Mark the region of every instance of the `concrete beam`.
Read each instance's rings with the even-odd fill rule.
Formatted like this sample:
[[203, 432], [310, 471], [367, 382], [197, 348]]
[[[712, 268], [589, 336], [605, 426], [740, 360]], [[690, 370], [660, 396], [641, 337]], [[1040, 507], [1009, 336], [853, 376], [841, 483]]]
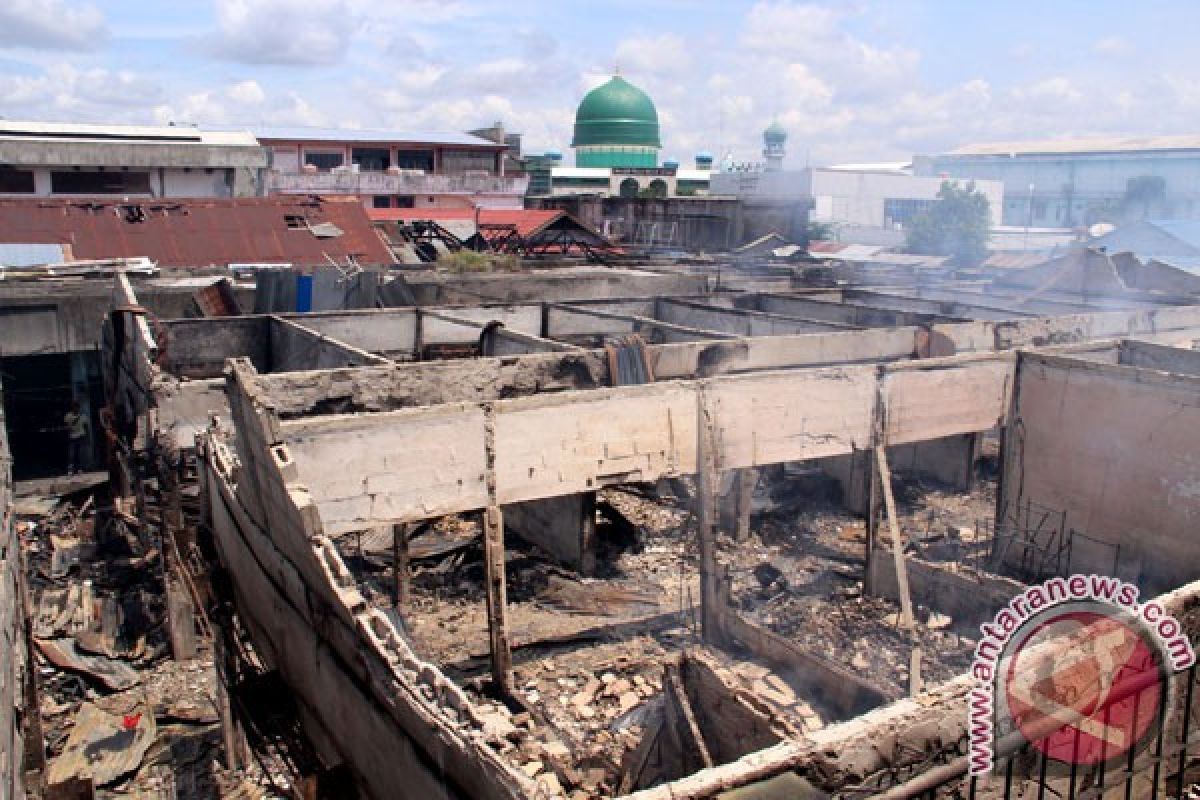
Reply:
[[808, 320], [757, 311], [727, 309], [698, 302], [663, 298], [659, 298], [655, 317], [661, 321], [744, 336], [787, 335], [824, 332], [839, 330], [853, 330], [855, 326], [839, 323]]
[[[595, 490], [603, 486], [696, 473], [697, 397], [705, 393], [713, 410], [718, 471], [849, 453], [872, 444], [877, 398], [886, 404], [882, 442], [900, 443], [991, 429], [1006, 417], [1012, 355], [990, 355], [885, 366], [863, 366], [776, 372], [503, 400], [495, 402], [496, 496], [502, 505]], [[479, 406], [465, 403], [368, 415], [324, 417], [281, 421], [278, 428], [329, 529], [335, 533], [483, 507], [483, 412]], [[252, 386], [254, 378], [248, 364], [241, 361], [239, 385]]]

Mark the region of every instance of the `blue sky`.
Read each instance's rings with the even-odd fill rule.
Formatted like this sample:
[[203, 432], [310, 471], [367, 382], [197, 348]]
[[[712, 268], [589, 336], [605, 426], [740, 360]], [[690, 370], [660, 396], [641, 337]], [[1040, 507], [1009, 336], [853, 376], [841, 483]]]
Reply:
[[746, 160], [758, 159], [761, 131], [776, 115], [789, 131], [790, 164], [902, 159], [975, 141], [1099, 134], [1195, 133], [1200, 115], [1200, 79], [1192, 40], [1200, 22], [1200, 2], [973, 2], [960, 0], [820, 3], [612, 0], [603, 4], [566, 1], [380, 0], [218, 0], [214, 2], [80, 2], [76, 0], [5, 0], [0, 6], [0, 116], [11, 118], [244, 125], [303, 125], [459, 131], [500, 120], [526, 137], [526, 150], [568, 149], [574, 105], [617, 64], [626, 78], [648, 90], [659, 106], [666, 155], [688, 160], [700, 148]]

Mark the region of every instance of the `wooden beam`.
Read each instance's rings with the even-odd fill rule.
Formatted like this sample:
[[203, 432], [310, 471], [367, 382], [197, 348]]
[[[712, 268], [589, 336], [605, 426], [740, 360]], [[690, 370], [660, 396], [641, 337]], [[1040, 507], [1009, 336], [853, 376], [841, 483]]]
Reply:
[[878, 547], [878, 534], [880, 511], [879, 481], [876, 471], [872, 463], [873, 458], [869, 456], [861, 460], [867, 487], [867, 496], [865, 524], [865, 557], [863, 587], [863, 594], [873, 596], [877, 594], [877, 590], [870, 566], [874, 552]]
[[704, 642], [714, 643], [718, 634], [716, 603], [721, 602], [718, 586], [719, 579], [716, 556], [716, 545], [718, 480], [713, 416], [707, 400], [707, 393], [702, 386], [697, 393], [698, 418], [696, 459], [698, 468], [694, 504], [694, 515], [700, 563], [701, 632]]
[[408, 609], [410, 582], [410, 558], [408, 538], [412, 526], [407, 523], [400, 523], [392, 526], [393, 538], [393, 603], [397, 612], [401, 614]]
[[877, 444], [875, 451], [879, 473], [881, 489], [883, 494], [891, 536], [901, 605], [900, 628], [911, 629], [915, 624], [906, 566], [900, 534], [885, 447]]
[[501, 509], [497, 506], [491, 506], [484, 510], [484, 533], [488, 623], [492, 674], [496, 687], [506, 694], [511, 692], [513, 684], [512, 658], [507, 624], [504, 531]]

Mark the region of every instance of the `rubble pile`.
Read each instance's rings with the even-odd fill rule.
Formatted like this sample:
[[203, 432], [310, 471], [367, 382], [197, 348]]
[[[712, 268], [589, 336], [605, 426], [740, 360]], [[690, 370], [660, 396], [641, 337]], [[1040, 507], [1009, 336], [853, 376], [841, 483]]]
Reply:
[[160, 553], [155, 532], [100, 491], [85, 496], [24, 498], [17, 503], [17, 528], [26, 555], [32, 610], [32, 627], [41, 688], [41, 714], [47, 749], [47, 784], [91, 782], [99, 797], [198, 798], [236, 796], [248, 799], [272, 796], [261, 788], [257, 766], [234, 773], [221, 765], [221, 731], [216, 706], [215, 674], [209, 652], [191, 661], [172, 661], [165, 625], [166, 605], [162, 590]]

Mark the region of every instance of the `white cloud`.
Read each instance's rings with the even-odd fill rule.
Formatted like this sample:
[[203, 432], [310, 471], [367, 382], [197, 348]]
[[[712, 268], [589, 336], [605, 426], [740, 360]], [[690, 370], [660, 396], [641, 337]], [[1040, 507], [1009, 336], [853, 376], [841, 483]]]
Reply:
[[266, 94], [256, 80], [244, 80], [229, 86], [226, 90], [226, 94], [235, 102], [243, 105], [254, 106], [261, 105], [266, 98]]
[[654, 75], [678, 75], [689, 70], [692, 64], [691, 50], [682, 37], [673, 33], [666, 33], [653, 37], [638, 37], [621, 40], [615, 49], [615, 66], [624, 72], [645, 76]]
[[784, 85], [787, 93], [785, 97], [789, 105], [799, 105], [809, 107], [823, 107], [828, 106], [834, 95], [833, 89], [826, 83], [815, 75], [805, 64], [799, 63], [789, 64], [784, 73]]
[[67, 62], [50, 66], [40, 75], [0, 75], [0, 106], [8, 116], [75, 118], [90, 120], [103, 120], [106, 114], [122, 117], [143, 111], [159, 101], [164, 93], [162, 87], [153, 79], [128, 71], [111, 71], [101, 68], [80, 70]]
[[1033, 83], [1027, 86], [1015, 88], [1012, 92], [1012, 96], [1019, 101], [1025, 102], [1028, 106], [1041, 108], [1060, 107], [1064, 105], [1079, 105], [1084, 99], [1083, 93], [1077, 88], [1071, 79], [1063, 76], [1054, 76]]
[[60, 0], [4, 0], [0, 5], [0, 46], [8, 46], [62, 50], [89, 50], [101, 46], [107, 38], [108, 33], [104, 16], [94, 6], [69, 4]]
[[347, 0], [308, 0], [301, 7], [288, 0], [218, 0], [216, 7], [218, 31], [211, 41], [211, 49], [217, 55], [239, 62], [252, 64], [329, 65], [341, 61], [349, 48], [357, 19]]

